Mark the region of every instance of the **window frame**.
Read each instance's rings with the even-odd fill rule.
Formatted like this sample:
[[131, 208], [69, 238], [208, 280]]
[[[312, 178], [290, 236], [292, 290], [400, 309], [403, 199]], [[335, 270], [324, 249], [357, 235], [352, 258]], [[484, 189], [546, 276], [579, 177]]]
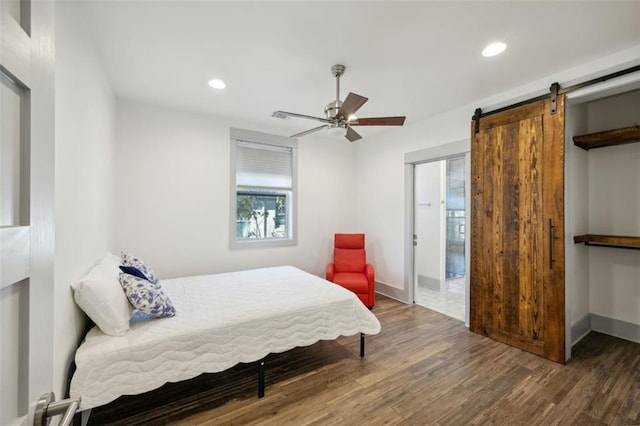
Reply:
[[[297, 139], [241, 129], [230, 128], [230, 200], [229, 223], [229, 249], [282, 247], [297, 245]], [[283, 238], [238, 239], [236, 230], [237, 208], [237, 192], [248, 192], [248, 187], [238, 188], [236, 179], [237, 167], [237, 145], [238, 141], [282, 147], [291, 148], [291, 191], [286, 212], [286, 220], [290, 230], [289, 237]], [[283, 193], [282, 189], [273, 188], [271, 193], [268, 188], [255, 187], [255, 189], [265, 192], [266, 195], [270, 194]]]

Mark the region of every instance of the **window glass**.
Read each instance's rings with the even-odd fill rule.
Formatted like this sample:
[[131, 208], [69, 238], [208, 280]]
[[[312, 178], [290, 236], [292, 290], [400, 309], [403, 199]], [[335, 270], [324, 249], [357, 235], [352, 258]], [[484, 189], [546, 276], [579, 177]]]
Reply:
[[289, 238], [289, 229], [287, 226], [287, 216], [288, 194], [284, 193], [255, 192], [237, 191], [236, 237], [240, 239], [265, 238]]

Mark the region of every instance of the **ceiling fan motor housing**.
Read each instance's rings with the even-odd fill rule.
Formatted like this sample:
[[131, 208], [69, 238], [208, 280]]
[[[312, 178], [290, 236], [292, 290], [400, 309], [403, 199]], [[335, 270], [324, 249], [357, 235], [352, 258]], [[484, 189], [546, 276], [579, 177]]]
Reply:
[[324, 110], [327, 119], [332, 119], [336, 118], [337, 113], [342, 106], [343, 102], [338, 99], [336, 100], [331, 102], [327, 104]]

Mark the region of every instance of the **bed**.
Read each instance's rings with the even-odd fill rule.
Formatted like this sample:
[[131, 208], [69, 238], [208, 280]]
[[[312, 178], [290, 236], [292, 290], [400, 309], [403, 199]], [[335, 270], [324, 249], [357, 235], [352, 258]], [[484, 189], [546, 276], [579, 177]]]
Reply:
[[135, 395], [155, 389], [166, 383], [186, 380], [204, 373], [220, 372], [237, 364], [260, 361], [270, 353], [280, 353], [296, 347], [310, 345], [320, 340], [328, 340], [361, 333], [361, 354], [363, 356], [364, 334], [378, 334], [381, 328], [379, 321], [358, 299], [353, 293], [323, 279], [291, 266], [283, 266], [228, 273], [161, 280], [162, 289], [174, 304], [177, 313], [174, 317], [159, 319], [131, 320], [129, 330], [121, 336], [110, 336], [93, 326], [75, 354], [76, 370], [71, 380], [70, 393], [72, 398], [81, 397], [80, 409], [85, 410], [106, 404], [123, 395]]

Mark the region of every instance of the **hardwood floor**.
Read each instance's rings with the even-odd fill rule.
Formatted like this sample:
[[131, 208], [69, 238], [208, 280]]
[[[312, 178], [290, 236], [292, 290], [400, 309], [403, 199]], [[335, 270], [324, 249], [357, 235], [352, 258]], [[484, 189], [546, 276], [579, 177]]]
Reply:
[[204, 375], [185, 382], [170, 384], [141, 396], [123, 397], [106, 406], [93, 409], [89, 424], [154, 425], [211, 425], [232, 424], [289, 425], [362, 424], [455, 425], [472, 424], [545, 425], [549, 424], [616, 425], [640, 424], [640, 345], [598, 333], [591, 333], [573, 348], [573, 358], [564, 366], [469, 332], [461, 322], [419, 306], [406, 305], [379, 295], [374, 312], [383, 325], [380, 335], [367, 337], [365, 358], [359, 359], [359, 338], [355, 336], [320, 342], [309, 347], [295, 349], [283, 354], [272, 354], [267, 358], [266, 398], [256, 398], [256, 364], [243, 364], [221, 373]]

